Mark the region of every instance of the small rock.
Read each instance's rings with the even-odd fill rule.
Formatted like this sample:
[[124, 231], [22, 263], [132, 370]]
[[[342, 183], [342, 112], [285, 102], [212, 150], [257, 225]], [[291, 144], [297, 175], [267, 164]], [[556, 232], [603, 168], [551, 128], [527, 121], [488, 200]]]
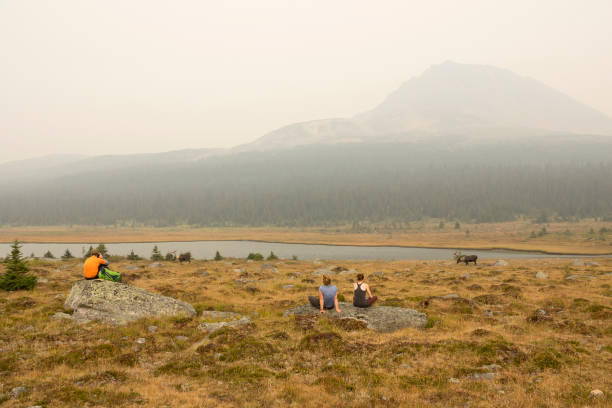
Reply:
[[535, 278], [540, 279], [547, 279], [549, 275], [541, 271], [539, 271], [535, 274]]
[[570, 275], [565, 278], [567, 280], [582, 280], [580, 279], [589, 280], [593, 280], [598, 278], [596, 276], [588, 275], [577, 275], [573, 274], [575, 275]]
[[536, 315], [540, 316], [544, 316], [548, 313], [543, 309], [537, 309], [536, 311]]
[[454, 293], [449, 293], [451, 294], [446, 294], [441, 296], [442, 299], [458, 299], [460, 296], [458, 294]]
[[51, 317], [54, 319], [59, 319], [72, 320], [74, 319], [72, 315], [62, 312], [57, 312]]
[[55, 299], [59, 299], [60, 300], [65, 298], [65, 295], [61, 293], [60, 294], [56, 294], [54, 297]]
[[448, 382], [451, 383], [458, 383], [461, 381], [457, 378], [452, 377], [448, 379]]
[[510, 264], [504, 260], [498, 260], [492, 265], [495, 266], [507, 266]]
[[492, 310], [485, 310], [483, 313], [484, 316], [487, 316], [492, 317], [494, 314]]
[[335, 272], [330, 270], [330, 269], [325, 268], [321, 268], [319, 269], [318, 269], [313, 272], [312, 271], [312, 275], [319, 276], [326, 274], [324, 275], [334, 275], [335, 273]]
[[43, 277], [41, 277], [37, 279], [37, 282], [40, 283], [48, 283], [48, 279]]
[[292, 284], [286, 284], [288, 285], [284, 285], [281, 287], [285, 290], [289, 290], [293, 288], [295, 286]]
[[461, 275], [460, 276], [461, 279], [466, 280], [470, 278], [471, 276], [471, 274], [469, 273], [465, 273]]
[[19, 398], [19, 397], [27, 392], [27, 390], [25, 387], [21, 386], [17, 387], [16, 387], [11, 390], [11, 393], [14, 398]]
[[209, 275], [210, 274], [206, 271], [204, 271], [200, 273], [199, 276], [201, 277], [205, 277]]
[[589, 261], [585, 263], [588, 266], [595, 266], [595, 267], [599, 266], [599, 263], [593, 261]]
[[155, 262], [150, 264], [149, 263], [148, 268], [158, 268], [163, 266], [163, 263], [159, 262]]
[[147, 330], [152, 333], [156, 332], [158, 328], [157, 326], [151, 325], [153, 326], [148, 326]]
[[599, 389], [595, 389], [590, 392], [590, 397], [593, 398], [602, 398], [604, 397], [604, 393], [600, 390]]
[[269, 270], [274, 273], [278, 273], [278, 269], [273, 265], [269, 263], [263, 263], [261, 267], [261, 271], [263, 272], [267, 270]]
[[[126, 265], [128, 266], [124, 266], [123, 269], [130, 270], [139, 270], [143, 267], [135, 265], [134, 265]], [[161, 264], [160, 265], [161, 267]], [[151, 268], [151, 265], [150, 266]]]
[[188, 340], [188, 337], [180, 335], [175, 337], [175, 340], [180, 341], [184, 341]]
[[129, 340], [129, 337], [125, 336], [120, 338], [121, 341], [125, 341]]
[[144, 338], [138, 338], [134, 341], [139, 344], [144, 344], [146, 343], [146, 339]]
[[380, 271], [375, 271], [370, 274], [370, 277], [384, 277], [384, 272]]
[[476, 380], [492, 380], [496, 377], [496, 373], [489, 372], [491, 373], [475, 373], [470, 376], [471, 379]]
[[494, 371], [502, 368], [500, 365], [496, 364], [491, 364], [489, 365], [484, 365], [480, 367], [479, 368], [483, 370]]
[[583, 266], [585, 265], [583, 260], [581, 259], [574, 259], [572, 263], [573, 266]]

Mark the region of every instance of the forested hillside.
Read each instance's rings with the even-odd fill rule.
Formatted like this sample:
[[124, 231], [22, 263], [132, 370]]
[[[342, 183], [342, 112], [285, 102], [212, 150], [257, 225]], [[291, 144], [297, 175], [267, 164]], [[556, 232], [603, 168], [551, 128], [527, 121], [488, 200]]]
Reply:
[[182, 224], [210, 226], [247, 226], [268, 225], [291, 226], [330, 225], [366, 220], [407, 222], [428, 217], [481, 222], [511, 220], [521, 215], [536, 217], [544, 215], [565, 218], [612, 217], [612, 143], [604, 139], [587, 139], [577, 142], [556, 137], [533, 142], [492, 143], [462, 147], [459, 142], [448, 146], [443, 140], [400, 144], [343, 144], [331, 146], [311, 146], [282, 151], [252, 152], [208, 158], [183, 164], [164, 164], [153, 161], [130, 168], [113, 169], [102, 160], [96, 162], [97, 171], [82, 172], [45, 181], [3, 186], [0, 203], [0, 225], [121, 224], [142, 223], [155, 226]]

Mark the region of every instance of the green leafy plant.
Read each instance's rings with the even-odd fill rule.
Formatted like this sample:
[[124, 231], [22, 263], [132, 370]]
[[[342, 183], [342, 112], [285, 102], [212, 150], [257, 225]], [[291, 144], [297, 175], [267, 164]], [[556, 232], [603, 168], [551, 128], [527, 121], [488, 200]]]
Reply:
[[249, 253], [247, 257], [247, 261], [248, 260], [260, 261], [264, 259], [263, 255], [259, 253]]

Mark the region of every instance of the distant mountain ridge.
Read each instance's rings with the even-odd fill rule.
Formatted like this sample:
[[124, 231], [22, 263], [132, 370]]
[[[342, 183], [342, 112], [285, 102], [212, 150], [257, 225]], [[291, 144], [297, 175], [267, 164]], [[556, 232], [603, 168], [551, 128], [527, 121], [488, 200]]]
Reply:
[[258, 149], [285, 148], [316, 143], [331, 144], [346, 142], [380, 142], [415, 141], [430, 137], [449, 135], [466, 136], [473, 138], [516, 138], [558, 133], [612, 135], [612, 119], [600, 112], [538, 81], [515, 74], [510, 71], [489, 66], [446, 62], [431, 67], [418, 77], [410, 79], [373, 109], [350, 118], [323, 119], [288, 125], [269, 133], [252, 143], [243, 146], [241, 150]]

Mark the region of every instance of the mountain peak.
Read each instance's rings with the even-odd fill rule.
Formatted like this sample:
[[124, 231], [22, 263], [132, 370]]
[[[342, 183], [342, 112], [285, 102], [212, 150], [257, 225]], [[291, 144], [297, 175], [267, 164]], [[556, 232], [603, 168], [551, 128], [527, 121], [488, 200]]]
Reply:
[[517, 137], [556, 133], [612, 135], [612, 120], [600, 112], [536, 80], [518, 75], [508, 70], [486, 65], [464, 64], [449, 60], [430, 67], [420, 75], [405, 82], [380, 104], [371, 110], [349, 119], [330, 119], [290, 125], [267, 134], [250, 146], [261, 148], [279, 148], [306, 144], [360, 141], [415, 140], [432, 134], [446, 136], [452, 135], [471, 136], [478, 134], [491, 138]]

